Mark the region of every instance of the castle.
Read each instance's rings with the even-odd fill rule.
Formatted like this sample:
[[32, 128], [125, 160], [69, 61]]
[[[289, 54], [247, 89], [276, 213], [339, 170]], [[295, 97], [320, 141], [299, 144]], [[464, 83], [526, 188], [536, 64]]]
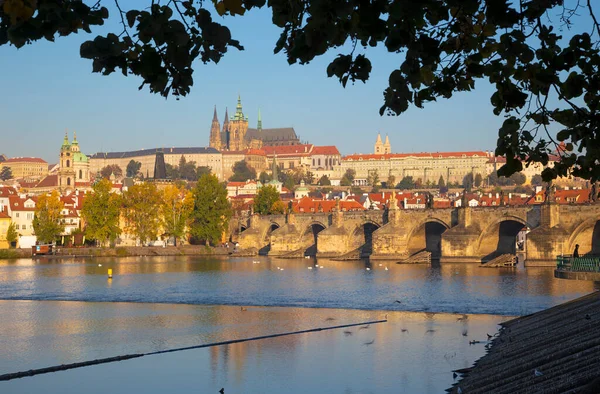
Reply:
[[244, 114], [242, 109], [241, 98], [238, 96], [235, 115], [230, 118], [226, 109], [222, 130], [217, 116], [216, 105], [215, 108], [210, 133], [210, 139], [209, 146], [221, 151], [241, 151], [252, 148], [259, 149], [266, 146], [299, 145], [300, 141], [293, 128], [289, 127], [285, 128], [281, 128], [263, 129], [261, 115], [259, 110], [256, 130], [248, 127], [248, 119]]

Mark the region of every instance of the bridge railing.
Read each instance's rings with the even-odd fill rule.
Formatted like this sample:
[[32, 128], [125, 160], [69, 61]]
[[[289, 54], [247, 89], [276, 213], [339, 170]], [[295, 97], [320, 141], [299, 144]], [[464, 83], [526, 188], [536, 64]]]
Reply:
[[558, 255], [557, 258], [557, 269], [559, 270], [575, 272], [600, 272], [600, 256], [594, 256], [592, 255], [588, 256], [574, 257], [571, 255]]

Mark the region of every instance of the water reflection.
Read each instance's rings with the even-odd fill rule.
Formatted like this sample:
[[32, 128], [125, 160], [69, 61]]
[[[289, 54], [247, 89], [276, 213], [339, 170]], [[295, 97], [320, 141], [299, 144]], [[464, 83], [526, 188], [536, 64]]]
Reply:
[[[110, 393], [216, 392], [224, 386], [227, 393], [254, 393], [275, 392], [298, 393], [316, 392], [339, 393], [353, 392], [398, 393], [441, 392], [452, 383], [451, 370], [468, 366], [483, 353], [483, 346], [469, 346], [468, 339], [486, 340], [485, 332], [494, 332], [503, 316], [473, 315], [459, 321], [460, 315], [408, 312], [387, 312], [388, 323], [311, 333], [147, 357], [129, 361], [91, 367], [0, 383], [0, 392], [15, 393], [45, 392], [50, 393], [70, 393], [85, 385], [85, 393]], [[212, 342], [380, 319], [385, 312], [356, 310], [252, 307], [243, 312], [236, 306], [162, 305], [158, 304], [0, 301], [0, 313], [3, 317], [3, 326], [10, 330], [12, 338], [0, 337], [0, 373], [125, 354], [160, 350]], [[466, 326], [469, 337], [461, 335]]]
[[[500, 314], [518, 315], [531, 313], [583, 295], [594, 290], [593, 282], [560, 280], [554, 278], [552, 268], [523, 268], [495, 269], [481, 268], [475, 264], [401, 265], [386, 263], [373, 263], [368, 271], [364, 262], [355, 262], [305, 259], [293, 260], [268, 259], [245, 258], [231, 259], [180, 257], [131, 257], [120, 259], [86, 259], [35, 261], [27, 259], [12, 261], [0, 261], [0, 299], [55, 300], [247, 305], [313, 307]], [[107, 280], [107, 269], [113, 269], [113, 280]]]

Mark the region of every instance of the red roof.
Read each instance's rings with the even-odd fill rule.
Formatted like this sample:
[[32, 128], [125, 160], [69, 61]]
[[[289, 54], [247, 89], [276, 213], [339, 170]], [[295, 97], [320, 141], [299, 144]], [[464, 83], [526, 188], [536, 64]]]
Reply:
[[305, 156], [311, 154], [314, 145], [310, 144], [306, 144], [302, 145], [298, 145], [276, 146], [267, 146], [263, 147], [263, 149], [267, 155], [290, 156]]
[[[556, 190], [554, 194], [556, 202], [560, 204], [578, 203], [585, 203], [589, 202], [590, 190], [588, 189], [574, 189], [570, 190]], [[529, 204], [539, 204], [545, 201], [545, 189], [536, 194], [525, 203]]]
[[5, 211], [0, 211], [0, 219], [4, 219], [9, 218], [11, 217], [9, 216], [8, 215]]
[[336, 146], [314, 146], [312, 153], [314, 155], [340, 155], [340, 153], [338, 150]]
[[10, 187], [0, 187], [0, 197], [6, 197], [13, 196], [17, 195], [17, 191], [14, 188]]
[[39, 188], [48, 187], [54, 187], [58, 186], [58, 175], [49, 175], [42, 179], [35, 187]]
[[[335, 209], [336, 205], [336, 200], [315, 200], [308, 197], [304, 197], [298, 201], [293, 203], [293, 210], [296, 212], [318, 212], [322, 210], [322, 212], [331, 212]], [[346, 201], [340, 200], [340, 209], [343, 211], [362, 211], [366, 209], [359, 203], [355, 201]]]
[[466, 157], [487, 157], [486, 153], [482, 151], [474, 151], [472, 152], [431, 152], [409, 153], [380, 154], [355, 154], [346, 156], [342, 159], [347, 160], [387, 160], [393, 158], [407, 158], [411, 157], [428, 158], [460, 158], [464, 155]]
[[23, 199], [17, 196], [12, 196], [10, 197], [9, 198], [9, 208], [13, 211], [35, 211], [35, 207], [31, 208], [25, 207], [24, 204], [29, 198], [35, 202], [36, 199], [32, 197], [27, 198]]
[[16, 157], [14, 158], [10, 158], [3, 162], [6, 163], [15, 163], [20, 162], [43, 163], [47, 165], [46, 161], [40, 158], [30, 157]]
[[246, 155], [256, 155], [265, 156], [266, 154], [266, 152], [264, 150], [260, 149], [254, 149], [250, 148], [252, 149], [247, 149], [245, 152]]

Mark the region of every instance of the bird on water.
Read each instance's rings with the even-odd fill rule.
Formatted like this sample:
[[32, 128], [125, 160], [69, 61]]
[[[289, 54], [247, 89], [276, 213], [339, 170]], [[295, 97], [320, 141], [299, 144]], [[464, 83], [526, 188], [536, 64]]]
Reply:
[[219, 391], [220, 394], [224, 394], [224, 388], [221, 388]]

